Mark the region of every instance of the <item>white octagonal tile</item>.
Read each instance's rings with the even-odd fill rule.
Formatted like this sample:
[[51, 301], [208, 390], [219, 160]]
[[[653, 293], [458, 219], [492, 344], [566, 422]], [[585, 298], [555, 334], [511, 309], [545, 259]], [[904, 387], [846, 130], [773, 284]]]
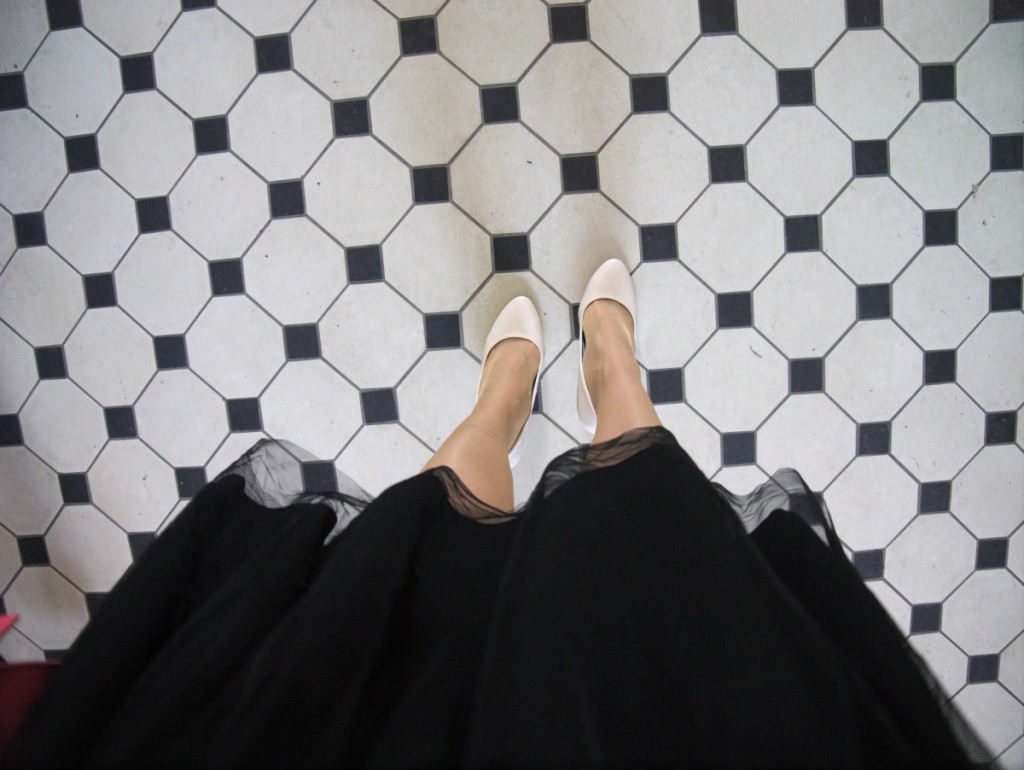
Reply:
[[4, 6], [4, 22], [0, 27], [0, 72], [7, 73], [24, 70], [30, 58], [47, 34], [49, 27], [45, 5], [41, 3], [9, 3]]
[[[926, 210], [957, 208], [972, 191], [972, 186], [981, 182], [989, 170], [990, 158], [989, 141], [984, 131], [954, 102], [929, 102], [921, 104], [895, 134], [889, 144], [891, 176]], [[935, 158], [942, 158], [942, 163], [936, 163]]]
[[722, 468], [712, 477], [712, 481], [725, 487], [733, 494], [744, 495], [752, 491], [770, 479], [762, 469], [755, 465], [744, 465], [742, 466], [727, 466]]
[[14, 213], [38, 211], [42, 209], [67, 172], [63, 143], [58, 135], [28, 109], [0, 111], [0, 136], [4, 137], [0, 145], [0, 166], [4, 171], [0, 176], [0, 203]]
[[260, 398], [260, 404], [264, 428], [271, 436], [292, 441], [318, 457], [331, 459], [338, 454], [362, 423], [360, 399], [356, 390], [321, 360], [289, 361]]
[[14, 229], [13, 217], [5, 210], [0, 209], [0, 271], [7, 264], [17, 247]]
[[46, 536], [46, 543], [51, 565], [83, 592], [96, 593], [109, 591], [133, 561], [126, 534], [92, 505], [66, 506]]
[[397, 388], [397, 401], [403, 424], [435, 451], [450, 433], [470, 412], [475, 401], [479, 364], [463, 350], [442, 350], [430, 352], [422, 358]]
[[921, 481], [934, 481], [947, 480], [955, 476], [982, 446], [984, 439], [984, 415], [959, 387], [953, 384], [931, 386], [921, 389], [892, 423], [891, 453]]
[[704, 474], [710, 478], [721, 469], [721, 436], [719, 432], [685, 403], [656, 404], [655, 407], [664, 427], [673, 433], [677, 441]]
[[669, 78], [670, 99], [672, 112], [699, 136], [711, 145], [726, 145], [746, 142], [778, 104], [775, 71], [737, 35], [702, 37], [693, 48], [672, 72]]
[[1018, 698], [1024, 700], [1024, 634], [1020, 634], [1007, 648], [1002, 651], [1000, 658], [1000, 681]]
[[248, 0], [222, 0], [218, 3], [219, 7], [254, 35], [261, 36], [287, 32], [292, 28], [311, 4], [311, 0], [263, 0], [258, 3], [253, 3]]
[[35, 644], [45, 650], [61, 650], [69, 648], [89, 618], [84, 595], [51, 567], [27, 567], [22, 570], [4, 596], [6, 612], [19, 615], [18, 630]]
[[1024, 227], [1020, 227], [1024, 219], [1024, 173], [992, 173], [979, 186], [977, 193], [969, 196], [958, 211], [958, 244], [992, 277], [1024, 273]]
[[[547, 10], [541, 3], [509, 3], [504, 0], [454, 0], [447, 3], [437, 18], [437, 31], [441, 51], [480, 85], [515, 83], [549, 41]], [[593, 20], [593, 7], [589, 11]]]
[[813, 66], [846, 28], [845, 6], [841, 0], [739, 0], [736, 4], [738, 28], [743, 37], [778, 68], [804, 68]]
[[701, 33], [698, 5], [692, 2], [681, 3], [676, 0], [648, 0], [640, 4], [627, 0], [593, 0], [587, 8], [591, 39], [631, 74], [656, 73], [667, 72], [680, 56]]
[[241, 256], [268, 220], [269, 208], [267, 187], [258, 177], [233, 156], [227, 153], [199, 156], [175, 188], [170, 197], [171, 218], [175, 231], [209, 260], [233, 259]]
[[306, 84], [301, 78], [289, 71], [264, 74], [257, 78], [232, 108], [227, 120], [231, 139], [231, 149], [267, 180], [282, 180], [302, 177], [333, 137], [330, 103]]
[[519, 85], [520, 114], [522, 121], [561, 153], [595, 153], [629, 114], [631, 107], [628, 77], [589, 42], [556, 44], [550, 47], [530, 70]]
[[[0, 528], [0, 591], [3, 591], [21, 568], [21, 559], [16, 537], [5, 529]], [[0, 649], [0, 656], [5, 653]]]
[[525, 232], [531, 229], [543, 213], [561, 192], [560, 164], [556, 155], [519, 123], [485, 125], [460, 153], [451, 165], [452, 199], [491, 233]]
[[540, 390], [544, 414], [578, 443], [589, 442], [592, 436], [582, 428], [577, 414], [576, 401], [579, 343], [573, 341], [562, 352], [550, 351], [547, 356], [550, 361], [546, 370], [542, 373]]
[[192, 467], [205, 464], [229, 431], [224, 400], [188, 369], [160, 371], [134, 406], [139, 437], [175, 467]]
[[955, 61], [969, 43], [989, 20], [989, 3], [984, 0], [946, 0], [942, 2], [922, 2], [918, 0], [886, 0], [883, 26], [921, 63]]
[[709, 184], [707, 151], [704, 146], [669, 114], [634, 114], [601, 151], [599, 158], [602, 191], [626, 210], [628, 214], [641, 223], [656, 223], [675, 222]]
[[821, 213], [852, 175], [851, 144], [815, 107], [791, 107], [777, 111], [767, 123], [750, 142], [747, 148], [748, 180], [787, 215], [801, 215]]
[[139, 3], [132, 0], [82, 0], [81, 7], [85, 27], [113, 49], [120, 56], [147, 53], [152, 51], [181, 10], [181, 4], [175, 0], [149, 0], [145, 3]]
[[676, 261], [644, 262], [635, 270], [633, 279], [638, 298], [637, 341], [637, 355], [640, 362], [649, 369], [673, 368], [683, 366], [711, 336], [717, 330], [715, 296]]
[[440, 56], [404, 57], [371, 96], [370, 105], [375, 136], [410, 163], [417, 166], [448, 163], [481, 122], [479, 89], [468, 79]]
[[337, 459], [336, 464], [339, 469], [348, 475], [370, 494], [376, 496], [393, 484], [417, 473], [431, 456], [431, 452], [402, 425], [391, 423], [364, 426]]
[[919, 634], [908, 637], [910, 646], [923, 657], [930, 670], [937, 679], [945, 695], [950, 697], [960, 690], [967, 681], [968, 657], [941, 633]]
[[39, 383], [22, 410], [20, 417], [25, 444], [58, 472], [80, 472], [88, 468], [107, 439], [106, 430], [102, 409], [70, 380], [44, 380]]
[[783, 255], [785, 250], [783, 218], [748, 185], [744, 184], [711, 185], [683, 217], [677, 228], [680, 260], [718, 292], [747, 291], [753, 288], [765, 274]]
[[387, 8], [400, 18], [407, 18], [434, 15], [443, 4], [445, 0], [380, 0], [381, 5]]
[[[885, 577], [911, 604], [942, 602], [974, 569], [976, 545], [974, 538], [947, 513], [918, 515], [885, 550]], [[948, 614], [944, 612], [943, 625], [945, 630]]]
[[1024, 582], [1024, 527], [1020, 527], [1009, 539], [1008, 555], [1007, 560], [1007, 568], [1020, 579]]
[[[0, 277], [0, 304], [4, 309], [4, 320], [33, 346], [61, 344], [85, 310], [85, 298], [81, 277], [51, 250], [45, 247], [18, 250]], [[37, 302], [40, 296], [47, 296], [47, 303]]]
[[412, 205], [410, 173], [407, 167], [375, 139], [367, 136], [335, 140], [306, 176], [304, 187], [307, 213], [347, 246], [379, 244]]
[[423, 351], [425, 344], [422, 314], [383, 282], [350, 285], [327, 312], [319, 325], [323, 357], [361, 388], [392, 386], [402, 377]]
[[981, 405], [987, 412], [1019, 409], [1024, 401], [1024, 314], [1012, 313], [992, 313], [984, 319], [958, 351], [957, 360], [957, 380]]
[[243, 258], [246, 293], [283, 324], [314, 323], [346, 286], [345, 251], [306, 218], [273, 219]]
[[459, 309], [488, 276], [491, 270], [490, 245], [487, 235], [453, 206], [447, 203], [415, 207], [383, 244], [384, 269], [390, 283], [424, 312], [454, 311]]
[[1008, 537], [1024, 520], [1024, 453], [1016, 445], [986, 446], [952, 482], [951, 511], [979, 538]]
[[64, 349], [69, 376], [94, 398], [105, 406], [132, 404], [155, 372], [153, 345], [150, 336], [117, 307], [94, 309], [88, 311], [72, 333]]
[[46, 221], [47, 243], [83, 274], [110, 272], [139, 233], [134, 202], [102, 171], [94, 170], [69, 175], [48, 205], [45, 213]]
[[987, 654], [999, 652], [1024, 629], [1024, 586], [1005, 570], [978, 570], [971, 575], [943, 605], [943, 632], [969, 654]]
[[104, 170], [136, 197], [149, 197], [166, 195], [193, 158], [194, 144], [192, 125], [188, 118], [156, 91], [125, 94], [99, 132], [97, 139], [99, 152]]
[[827, 382], [826, 391], [853, 417], [860, 422], [888, 421], [921, 386], [923, 357], [918, 347], [890, 320], [858, 322], [829, 354], [826, 361]]
[[824, 394], [802, 394], [788, 397], [757, 431], [757, 461], [761, 467], [772, 473], [781, 468], [788, 467], [798, 469], [812, 489], [822, 489], [828, 485], [856, 454], [856, 425]]
[[[976, 731], [993, 755], [998, 755], [1011, 745], [1021, 734], [1024, 723], [1024, 707], [995, 682], [970, 685], [957, 694], [953, 702]], [[1014, 767], [1010, 764], [1004, 764], [1005, 756], [1000, 763], [1003, 767]]]
[[179, 498], [173, 469], [139, 439], [110, 441], [88, 473], [92, 502], [127, 532], [154, 532]]
[[182, 13], [154, 53], [154, 67], [161, 91], [194, 118], [225, 114], [255, 74], [255, 59], [253, 41], [246, 33], [215, 7]]
[[958, 100], [991, 134], [1020, 133], [1024, 121], [1024, 99], [1020, 98], [1024, 90], [1024, 22], [991, 24], [971, 46], [956, 66]]
[[866, 586], [880, 603], [901, 633], [905, 635], [909, 633], [911, 614], [911, 608], [903, 598], [884, 581], [880, 580], [874, 580], [865, 582]]
[[885, 547], [914, 518], [918, 500], [918, 484], [888, 455], [856, 457], [827, 489], [825, 496], [837, 533], [845, 544], [854, 551], [871, 550]]
[[953, 246], [924, 248], [892, 287], [892, 316], [925, 350], [956, 348], [988, 311], [989, 283], [985, 276], [960, 248]]
[[[230, 433], [224, 440], [213, 455], [205, 465], [205, 469], [208, 479], [213, 480], [248, 453], [259, 442], [270, 437], [262, 431]], [[161, 524], [161, 528], [165, 528], [170, 521], [166, 520]], [[177, 511], [171, 511], [176, 515]]]
[[192, 249], [173, 233], [168, 231], [144, 235], [135, 242], [115, 272], [118, 305], [153, 335], [181, 334], [188, 328], [210, 297], [210, 282], [208, 264]]
[[10, 329], [6, 324], [0, 323], [0, 361], [4, 362], [0, 384], [0, 413], [7, 414], [17, 413], [37, 381], [36, 364], [32, 347]]
[[281, 327], [245, 295], [217, 297], [206, 306], [186, 335], [186, 341], [191, 369], [227, 399], [258, 396], [284, 362], [283, 337]]
[[57, 475], [25, 447], [21, 446], [0, 447], [0, 460], [3, 464], [4, 473], [0, 475], [0, 523], [17, 536], [34, 535], [44, 533], [62, 505], [62, 498]]
[[719, 330], [690, 362], [684, 372], [687, 401], [694, 409], [721, 431], [748, 431], [757, 428], [773, 409], [783, 401], [788, 389], [788, 369], [785, 359], [756, 332], [751, 329]]

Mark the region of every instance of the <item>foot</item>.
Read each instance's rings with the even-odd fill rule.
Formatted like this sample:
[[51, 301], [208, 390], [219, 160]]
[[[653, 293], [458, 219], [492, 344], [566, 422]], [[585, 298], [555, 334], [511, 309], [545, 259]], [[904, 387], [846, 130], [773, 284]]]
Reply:
[[593, 302], [586, 309], [582, 321], [586, 345], [583, 355], [583, 375], [595, 406], [600, 402], [604, 384], [611, 374], [639, 375], [635, 354], [634, 323], [629, 311], [621, 303], [608, 299], [601, 299]]
[[523, 428], [532, 410], [532, 397], [533, 387], [541, 362], [541, 353], [537, 346], [525, 339], [513, 338], [501, 341], [491, 349], [483, 366], [476, 409], [492, 410], [497, 413], [501, 425], [505, 426], [506, 449], [510, 450]]

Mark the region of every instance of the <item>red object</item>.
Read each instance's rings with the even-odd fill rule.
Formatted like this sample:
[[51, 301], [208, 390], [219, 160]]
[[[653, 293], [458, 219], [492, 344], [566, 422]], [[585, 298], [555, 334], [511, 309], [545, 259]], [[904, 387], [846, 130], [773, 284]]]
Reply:
[[[0, 664], [0, 756], [4, 752], [31, 707], [35, 702], [59, 664], [55, 662], [34, 662], [8, 663]], [[0, 635], [6, 632], [17, 620], [18, 615], [0, 615]]]

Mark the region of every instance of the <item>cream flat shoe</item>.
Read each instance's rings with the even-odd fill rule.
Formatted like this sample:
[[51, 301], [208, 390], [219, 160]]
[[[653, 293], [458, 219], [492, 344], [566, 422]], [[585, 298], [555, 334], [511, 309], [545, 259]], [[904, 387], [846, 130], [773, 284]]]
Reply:
[[[541, 371], [543, 367], [544, 349], [541, 319], [532, 301], [524, 296], [518, 296], [509, 302], [497, 316], [486, 338], [481, 363], [481, 370], [477, 393], [478, 400], [482, 378], [483, 366], [489, 353], [499, 342], [512, 338], [520, 338], [528, 340], [539, 348], [541, 356], [541, 362], [533, 386], [531, 397], [531, 413], [538, 389]], [[511, 466], [515, 466], [521, 457], [526, 424], [525, 422], [509, 452], [509, 461]]]
[[578, 311], [578, 318], [580, 335], [577, 399], [577, 411], [584, 428], [592, 435], [596, 432], [597, 416], [583, 373], [583, 355], [585, 344], [583, 332], [583, 317], [588, 306], [593, 302], [600, 299], [610, 299], [622, 304], [629, 312], [633, 321], [633, 338], [636, 339], [636, 328], [637, 308], [635, 291], [629, 270], [621, 260], [613, 258], [604, 262], [595, 272], [585, 287]]

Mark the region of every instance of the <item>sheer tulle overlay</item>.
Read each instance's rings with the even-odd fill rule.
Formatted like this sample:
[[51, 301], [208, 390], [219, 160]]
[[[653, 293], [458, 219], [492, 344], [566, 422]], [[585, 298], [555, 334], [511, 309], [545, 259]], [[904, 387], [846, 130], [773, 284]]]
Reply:
[[341, 473], [337, 489], [303, 492], [302, 463], [315, 459], [288, 441], [262, 441], [203, 490], [128, 571], [86, 627], [27, 723], [8, 762], [12, 766], [181, 766], [500, 765], [960, 766], [989, 761], [982, 747], [845, 558], [825, 507], [795, 471], [784, 470], [749, 495], [738, 496], [707, 480], [667, 429], [650, 427], [599, 445], [583, 445], [552, 460], [527, 503], [508, 513], [481, 503], [450, 468], [435, 468], [394, 485], [373, 499]]

